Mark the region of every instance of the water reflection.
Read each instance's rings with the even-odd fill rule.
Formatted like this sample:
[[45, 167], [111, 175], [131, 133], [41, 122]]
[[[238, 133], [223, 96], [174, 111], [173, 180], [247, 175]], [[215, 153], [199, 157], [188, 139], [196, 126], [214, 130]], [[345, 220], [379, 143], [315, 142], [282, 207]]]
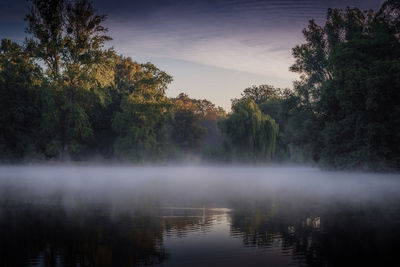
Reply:
[[[246, 190], [245, 184], [240, 181], [241, 191], [224, 181], [222, 188], [204, 186], [214, 198], [202, 193], [192, 194], [187, 190], [174, 191], [166, 186], [158, 187], [144, 185], [119, 188], [114, 183], [109, 190], [90, 192], [88, 188], [76, 187], [68, 191], [55, 187], [47, 190], [33, 189], [25, 183], [21, 184], [3, 179], [0, 184], [0, 266], [143, 266], [147, 265], [166, 266], [380, 266], [400, 266], [397, 254], [400, 248], [400, 197], [394, 183], [386, 182], [391, 189], [382, 189], [379, 197], [357, 196], [338, 197], [336, 192], [323, 196], [320, 192], [289, 190], [278, 186], [258, 185]], [[231, 194], [215, 194], [222, 191], [235, 193]], [[177, 188], [178, 184], [171, 184], [170, 188]], [[161, 195], [162, 190], [170, 192]]]
[[152, 265], [175, 266], [199, 265], [216, 266], [256, 266], [260, 264], [273, 264], [277, 266], [292, 264], [299, 266], [386, 266], [396, 258], [400, 237], [399, 231], [400, 213], [386, 210], [381, 207], [350, 207], [334, 206], [316, 211], [297, 206], [293, 203], [277, 203], [266, 200], [262, 202], [243, 204], [235, 207], [236, 203], [232, 205], [232, 209], [182, 208], [155, 208], [151, 214], [141, 214], [136, 212], [113, 214], [110, 210], [94, 209], [89, 212], [85, 209], [66, 210], [59, 206], [2, 206], [0, 220], [1, 233], [0, 238], [0, 257], [2, 266], [135, 266]]
[[112, 216], [104, 210], [94, 210], [90, 212], [77, 210], [71, 211], [64, 210], [60, 207], [26, 207], [2, 208], [0, 223], [2, 232], [0, 239], [1, 262], [3, 266], [127, 266], [131, 266], [160, 263], [168, 257], [163, 246], [163, 226], [157, 218], [143, 215], [132, 216], [127, 214]]
[[244, 246], [253, 246], [270, 249], [277, 246], [284, 252], [290, 254], [298, 266], [393, 266], [394, 261], [398, 262], [396, 255], [400, 248], [398, 241], [400, 237], [400, 213], [399, 202], [396, 207], [381, 205], [384, 203], [369, 203], [364, 205], [335, 202], [335, 203], [322, 201], [317, 203], [275, 201], [266, 201], [244, 207], [242, 203], [232, 214], [231, 234], [242, 238]]

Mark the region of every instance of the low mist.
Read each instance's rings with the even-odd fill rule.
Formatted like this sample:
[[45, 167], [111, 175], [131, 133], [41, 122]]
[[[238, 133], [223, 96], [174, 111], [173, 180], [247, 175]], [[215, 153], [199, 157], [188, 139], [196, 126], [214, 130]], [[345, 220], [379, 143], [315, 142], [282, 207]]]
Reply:
[[38, 165], [34, 166], [0, 166], [0, 261], [6, 266], [187, 266], [387, 266], [397, 255], [400, 233], [398, 229], [400, 194], [400, 177], [396, 174], [382, 174], [321, 171], [317, 168], [285, 166], [266, 167], [230, 165], [218, 166], [125, 166]]
[[56, 200], [67, 207], [73, 207], [82, 203], [93, 204], [111, 205], [118, 208], [126, 206], [140, 208], [143, 203], [165, 206], [172, 205], [176, 206], [219, 207], [228, 207], [234, 199], [249, 200], [255, 200], [278, 196], [288, 201], [293, 201], [297, 202], [301, 199], [312, 201], [326, 200], [345, 201], [351, 203], [377, 201], [382, 201], [390, 197], [398, 196], [400, 192], [400, 177], [396, 174], [355, 173], [347, 172], [329, 172], [307, 167], [254, 167], [232, 166], [155, 166], [151, 167], [109, 166], [4, 166], [0, 167], [0, 186], [2, 202], [6, 201], [32, 203], [49, 203]]

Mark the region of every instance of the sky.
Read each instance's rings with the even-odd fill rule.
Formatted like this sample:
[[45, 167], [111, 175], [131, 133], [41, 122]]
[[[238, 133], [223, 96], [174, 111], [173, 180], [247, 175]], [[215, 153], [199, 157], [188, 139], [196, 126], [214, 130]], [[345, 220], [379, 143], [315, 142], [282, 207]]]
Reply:
[[[109, 34], [113, 39], [110, 44], [120, 53], [139, 62], [151, 62], [174, 77], [174, 81], [168, 87], [167, 96], [174, 97], [183, 92], [196, 99], [207, 99], [229, 111], [232, 98], [239, 97], [244, 89], [252, 85], [269, 84], [284, 88], [290, 88], [297, 75], [288, 70], [293, 61], [291, 49], [296, 45], [304, 42], [301, 32], [311, 18], [322, 24], [328, 8], [352, 6], [356, 6], [362, 9], [378, 9], [383, 0], [219, 0], [112, 0], [94, 0], [94, 5], [98, 12], [107, 15], [106, 25], [109, 30]], [[0, 38], [7, 38], [22, 43], [26, 35], [24, 31], [26, 23], [23, 19], [29, 4], [24, 0], [1, 0], [0, 5]]]

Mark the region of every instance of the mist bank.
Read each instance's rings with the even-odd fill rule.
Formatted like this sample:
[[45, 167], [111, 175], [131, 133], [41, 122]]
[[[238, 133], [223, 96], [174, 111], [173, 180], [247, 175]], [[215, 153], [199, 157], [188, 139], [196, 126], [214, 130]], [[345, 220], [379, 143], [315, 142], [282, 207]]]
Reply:
[[87, 161], [96, 157], [108, 161], [141, 163], [185, 161], [228, 162], [256, 163], [283, 162], [315, 164], [323, 168], [390, 171], [400, 170], [400, 74], [399, 6], [396, 0], [385, 0], [378, 11], [362, 11], [355, 7], [328, 10], [326, 20], [322, 26], [311, 20], [303, 32], [305, 42], [293, 48], [294, 63], [289, 70], [299, 74], [299, 80], [293, 82], [293, 89], [284, 89], [265, 84], [244, 89], [241, 97], [232, 100], [232, 111], [228, 113], [206, 99], [193, 99], [183, 93], [174, 98], [167, 97], [165, 92], [174, 77], [150, 63], [139, 63], [106, 46], [111, 36], [103, 25], [106, 17], [97, 13], [92, 3], [88, 1], [35, 0], [30, 2], [31, 10], [26, 16], [28, 37], [22, 45], [3, 38], [0, 49], [0, 160], [4, 162], [39, 161]]
[[122, 166], [38, 166], [0, 166], [0, 224], [2, 231], [0, 238], [0, 259], [9, 266], [56, 265], [95, 265], [99, 263], [105, 266], [137, 266], [162, 264], [168, 266], [186, 266], [190, 263], [211, 266], [290, 266], [372, 266], [389, 265], [397, 260], [399, 233], [400, 175], [322, 171], [316, 168], [296, 167], [191, 166], [150, 166], [144, 167]]
[[400, 174], [381, 174], [346, 172], [330, 172], [308, 167], [254, 167], [232, 166], [154, 166], [141, 167], [123, 166], [64, 166], [60, 165], [50, 166], [36, 165], [38, 166], [0, 166], [0, 180], [1, 202], [5, 205], [17, 204], [38, 205], [51, 205], [55, 203], [70, 208], [76, 208], [82, 205], [105, 207], [110, 207], [117, 210], [134, 209], [141, 210], [143, 202], [157, 207], [176, 205], [180, 206], [211, 207], [231, 207], [236, 200], [253, 202], [258, 200], [262, 201], [271, 197], [280, 199], [284, 201], [295, 202], [299, 205], [315, 201], [325, 201], [329, 203], [343, 203], [358, 205], [368, 205], [398, 198], [400, 191]]

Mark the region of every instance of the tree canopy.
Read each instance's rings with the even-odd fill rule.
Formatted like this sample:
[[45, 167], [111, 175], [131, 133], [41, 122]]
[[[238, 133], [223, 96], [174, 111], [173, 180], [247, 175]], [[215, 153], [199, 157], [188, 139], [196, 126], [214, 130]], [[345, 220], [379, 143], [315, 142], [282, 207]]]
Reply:
[[241, 97], [232, 100], [232, 110], [228, 113], [206, 99], [194, 99], [183, 93], [175, 97], [167, 97], [166, 90], [174, 78], [151, 63], [139, 63], [128, 57], [119, 54], [107, 45], [111, 38], [104, 24], [107, 17], [98, 13], [89, 0], [29, 0], [30, 6], [26, 17], [26, 42], [18, 44], [8, 39], [1, 40], [0, 53], [0, 156], [2, 161], [17, 161], [25, 159], [50, 160], [82, 160], [97, 157], [137, 162], [182, 159], [190, 153], [209, 160], [232, 160], [266, 162], [273, 161], [312, 163], [331, 168], [358, 168], [380, 170], [400, 170], [400, 164], [400, 3], [395, 0], [384, 1], [377, 12], [350, 7], [343, 9], [328, 9], [323, 26], [312, 19], [303, 31], [304, 43], [293, 47], [294, 64], [289, 69], [300, 76], [293, 84], [293, 89], [283, 89], [267, 84], [255, 85], [244, 89]]

